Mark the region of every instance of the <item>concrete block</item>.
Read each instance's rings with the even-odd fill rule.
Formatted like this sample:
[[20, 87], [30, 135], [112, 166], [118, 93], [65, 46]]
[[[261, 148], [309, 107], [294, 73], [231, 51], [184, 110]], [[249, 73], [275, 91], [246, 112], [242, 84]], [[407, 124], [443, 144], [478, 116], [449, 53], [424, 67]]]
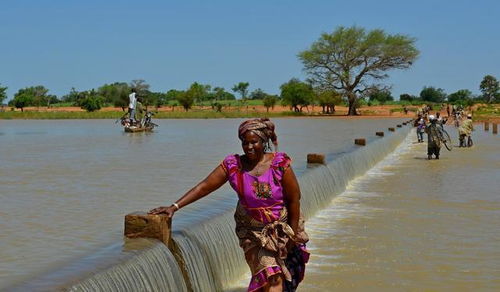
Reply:
[[326, 164], [325, 155], [323, 154], [314, 153], [311, 153], [307, 154], [307, 163], [325, 164]]
[[354, 144], [362, 146], [365, 146], [366, 144], [366, 139], [364, 138], [357, 138], [356, 140], [355, 138]]
[[164, 215], [151, 215], [144, 212], [135, 212], [125, 216], [125, 226], [124, 235], [129, 238], [137, 238], [142, 237], [151, 238], [155, 238], [161, 241], [165, 244], [168, 245], [171, 238], [171, 219]]

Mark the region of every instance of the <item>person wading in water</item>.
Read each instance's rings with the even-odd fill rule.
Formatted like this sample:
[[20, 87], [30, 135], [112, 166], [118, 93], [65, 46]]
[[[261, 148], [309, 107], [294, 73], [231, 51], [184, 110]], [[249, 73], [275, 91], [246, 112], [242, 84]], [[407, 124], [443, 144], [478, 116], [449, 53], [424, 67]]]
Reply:
[[295, 291], [298, 285], [304, 279], [305, 265], [310, 257], [305, 245], [308, 240], [308, 236], [304, 230], [304, 221], [300, 213], [300, 189], [295, 175], [291, 166], [291, 160], [284, 152], [272, 152], [271, 143], [276, 151], [278, 143], [274, 125], [268, 118], [247, 120], [239, 126], [238, 135], [241, 141], [244, 155], [233, 154], [228, 156], [207, 177], [169, 207], [159, 207], [151, 210], [149, 214], [165, 214], [171, 218], [180, 208], [192, 203], [216, 190], [228, 181], [237, 194], [239, 199], [234, 216], [236, 223], [236, 234], [239, 239], [239, 243], [244, 252], [246, 261], [252, 273], [248, 291]]
[[433, 115], [429, 115], [429, 119], [430, 123], [426, 126], [425, 130], [427, 134], [428, 138], [428, 160], [432, 159], [432, 155], [435, 155], [435, 159], [439, 159], [440, 154], [441, 142], [443, 135], [441, 131], [441, 126], [438, 126], [437, 120], [435, 116]]
[[[471, 135], [473, 130], [472, 115], [468, 113], [467, 118], [467, 119], [463, 121], [459, 127], [458, 131], [459, 133], [459, 143], [460, 147], [471, 147], [473, 144]], [[467, 142], [466, 140], [467, 137]]]

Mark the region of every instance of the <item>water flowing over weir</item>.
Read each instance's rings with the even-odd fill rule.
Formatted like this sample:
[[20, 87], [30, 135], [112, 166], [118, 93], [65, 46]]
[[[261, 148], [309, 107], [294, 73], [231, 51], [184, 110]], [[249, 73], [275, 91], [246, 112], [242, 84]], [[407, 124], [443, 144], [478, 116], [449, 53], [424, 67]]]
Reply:
[[[132, 252], [126, 252], [127, 256], [123, 256], [123, 250], [116, 246], [114, 250], [114, 257], [121, 260], [107, 260], [107, 265], [95, 268], [95, 263], [109, 256], [95, 255], [82, 264], [73, 264], [80, 274], [68, 276], [68, 272], [57, 272], [53, 275], [46, 275], [27, 284], [14, 288], [13, 291], [51, 291], [56, 290], [79, 291], [221, 291], [228, 288], [245, 273], [250, 277], [248, 268], [234, 232], [235, 225], [233, 215], [236, 200], [218, 204], [217, 215], [203, 218], [196, 224], [189, 224], [173, 232], [173, 253], [164, 245], [156, 241], [148, 240], [145, 248], [137, 249]], [[351, 180], [363, 174], [397, 147], [407, 137], [410, 127], [404, 127], [381, 138], [374, 138], [366, 146], [356, 147], [351, 151], [336, 155], [328, 155], [329, 159], [326, 165], [313, 166], [302, 173], [298, 178], [302, 193], [301, 206], [304, 217], [309, 218], [324, 207], [337, 195], [343, 192]], [[65, 271], [72, 271], [71, 267]], [[82, 269], [82, 265], [88, 267]]]

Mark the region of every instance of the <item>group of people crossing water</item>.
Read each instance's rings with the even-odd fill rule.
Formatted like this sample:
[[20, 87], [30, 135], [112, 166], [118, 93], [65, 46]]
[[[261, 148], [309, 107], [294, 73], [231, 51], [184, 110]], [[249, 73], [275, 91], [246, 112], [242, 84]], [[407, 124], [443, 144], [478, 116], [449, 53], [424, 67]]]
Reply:
[[[435, 157], [435, 159], [439, 159], [440, 155], [441, 144], [446, 142], [450, 143], [448, 133], [444, 130], [444, 126], [450, 119], [450, 108], [448, 104], [447, 109], [448, 117], [442, 117], [439, 111], [434, 115], [430, 113], [430, 107], [426, 106], [419, 112], [414, 124], [416, 128], [418, 144], [424, 142], [424, 133], [426, 133], [428, 138], [427, 156], [429, 160]], [[458, 130], [459, 142], [459, 147], [470, 147], [473, 145], [472, 136], [473, 126], [471, 113], [467, 114], [465, 119], [461, 118], [464, 114], [464, 109], [453, 106], [453, 115], [454, 123]]]

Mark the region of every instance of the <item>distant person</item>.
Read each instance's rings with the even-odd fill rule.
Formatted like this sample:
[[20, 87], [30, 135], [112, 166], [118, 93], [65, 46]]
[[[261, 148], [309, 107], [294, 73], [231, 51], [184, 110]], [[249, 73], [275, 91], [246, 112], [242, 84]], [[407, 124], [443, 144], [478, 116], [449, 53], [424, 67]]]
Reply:
[[[459, 146], [462, 147], [471, 147], [473, 144], [472, 137], [471, 137], [473, 129], [472, 116], [471, 114], [467, 114], [467, 119], [462, 122], [458, 130], [459, 134]], [[467, 137], [467, 142], [466, 140]]]
[[129, 95], [129, 105], [128, 109], [129, 113], [130, 125], [134, 125], [135, 121], [136, 108], [137, 104], [136, 89], [132, 87], [131, 92]]
[[443, 118], [440, 116], [440, 112], [436, 112], [436, 115], [437, 123], [440, 127], [441, 126], [442, 129], [444, 129], [444, 125], [446, 124], [447, 120], [447, 118]]
[[450, 106], [448, 103], [447, 108], [447, 116], [449, 120], [450, 117]]
[[419, 115], [415, 121], [414, 125], [416, 128], [418, 143], [422, 143], [423, 141], [423, 135], [425, 131], [425, 122], [421, 115]]
[[[169, 207], [160, 207], [150, 210], [149, 214], [165, 214], [170, 218], [181, 208], [198, 200], [216, 190], [228, 181], [237, 194], [239, 199], [234, 216], [236, 223], [235, 231], [252, 275], [249, 286], [247, 291], [295, 291], [299, 283], [304, 278], [305, 264], [310, 256], [305, 247], [308, 237], [304, 230], [304, 221], [300, 214], [300, 189], [296, 178], [291, 166], [291, 160], [284, 152], [272, 152], [272, 148], [276, 149], [278, 143], [274, 125], [268, 118], [246, 120], [239, 126], [238, 135], [243, 149], [244, 155], [233, 154], [228, 156], [202, 181]], [[222, 246], [217, 252], [223, 257], [228, 255]]]
[[433, 115], [429, 115], [429, 122], [431, 122], [427, 125], [425, 130], [427, 134], [428, 138], [428, 150], [427, 152], [429, 161], [431, 158], [432, 160], [432, 155], [435, 155], [435, 158], [438, 159], [440, 155], [441, 141], [443, 134], [440, 126], [438, 126], [436, 117]]
[[403, 108], [403, 110], [406, 116], [408, 113], [408, 109], [405, 105]]

